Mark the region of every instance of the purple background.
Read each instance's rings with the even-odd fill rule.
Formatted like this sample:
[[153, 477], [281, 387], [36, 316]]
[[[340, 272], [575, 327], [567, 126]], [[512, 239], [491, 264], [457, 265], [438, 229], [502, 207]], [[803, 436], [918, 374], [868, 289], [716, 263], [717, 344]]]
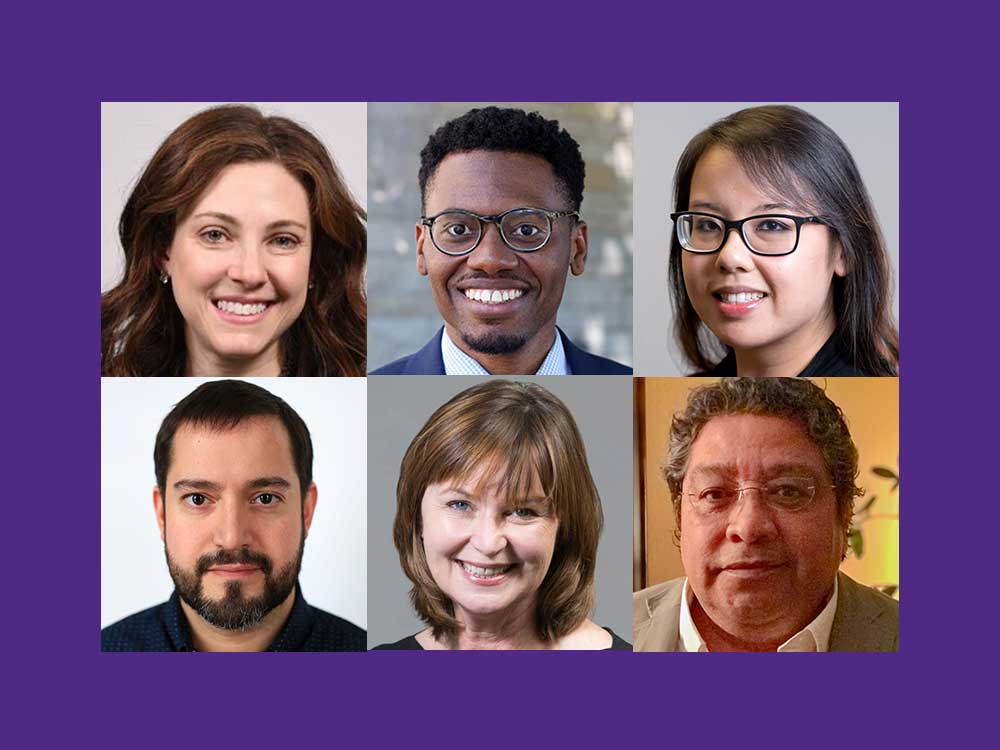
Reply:
[[[868, 747], [880, 739], [924, 747], [990, 744], [983, 715], [996, 713], [996, 684], [984, 682], [997, 642], [980, 601], [992, 602], [993, 564], [997, 488], [987, 450], [997, 442], [980, 424], [995, 400], [987, 378], [996, 337], [985, 305], [994, 306], [996, 165], [995, 75], [995, 25], [963, 12], [961, 2], [898, 13], [875, 3], [840, 2], [729, 12], [716, 3], [638, 14], [624, 5], [487, 5], [470, 19], [471, 5], [416, 4], [407, 12], [365, 3], [300, 13], [289, 4], [240, 5], [229, 11], [185, 10], [179, 3], [129, 4], [100, 14], [96, 5], [67, 10], [35, 4], [5, 11], [2, 57], [6, 92], [3, 118], [7, 377], [5, 473], [12, 482], [3, 507], [4, 557], [5, 727], [9, 747], [65, 745], [183, 747], [229, 742], [460, 747], [552, 743], [614, 746], [701, 743], [755, 748], [782, 745]], [[99, 101], [104, 100], [465, 100], [900, 100], [903, 365], [901, 472], [905, 479], [902, 653], [896, 654], [790, 658], [607, 654], [390, 654], [173, 657], [99, 654]], [[944, 231], [957, 225], [977, 238], [970, 242], [951, 241]], [[965, 209], [947, 221], [933, 218], [942, 207]]]

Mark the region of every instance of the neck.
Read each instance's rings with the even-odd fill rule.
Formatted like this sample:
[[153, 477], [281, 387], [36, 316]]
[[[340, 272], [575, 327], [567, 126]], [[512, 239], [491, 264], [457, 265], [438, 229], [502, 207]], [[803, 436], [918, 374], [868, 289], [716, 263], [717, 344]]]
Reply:
[[535, 623], [536, 602], [533, 598], [511, 609], [483, 616], [456, 610], [456, 616], [460, 624], [458, 634], [447, 647], [460, 650], [537, 650], [551, 648], [551, 644], [544, 643], [537, 633]]
[[446, 334], [461, 350], [474, 359], [492, 375], [531, 375], [536, 373], [553, 345], [557, 334], [554, 322], [545, 326], [517, 351], [507, 354], [495, 355], [480, 353], [470, 348], [463, 339], [460, 332], [450, 326], [446, 326]]
[[792, 635], [776, 638], [766, 637], [762, 640], [758, 638], [756, 632], [753, 638], [745, 637], [751, 634], [733, 633], [719, 626], [707, 614], [695, 598], [691, 605], [691, 615], [697, 629], [710, 652], [773, 652]]
[[197, 377], [276, 377], [281, 375], [281, 364], [277, 345], [270, 347], [259, 355], [251, 358], [227, 358], [201, 351], [196, 347], [192, 347], [189, 340], [188, 345], [189, 354], [185, 375]]
[[827, 309], [821, 317], [780, 340], [761, 347], [746, 349], [735, 349], [737, 372], [737, 376], [756, 377], [794, 377], [804, 370], [834, 332], [836, 328], [836, 320], [832, 312], [832, 299]]
[[196, 650], [206, 652], [263, 652], [274, 640], [286, 622], [293, 607], [296, 592], [294, 588], [286, 600], [272, 610], [253, 628], [243, 631], [236, 631], [219, 628], [207, 622], [181, 598], [181, 607], [191, 628], [193, 644]]

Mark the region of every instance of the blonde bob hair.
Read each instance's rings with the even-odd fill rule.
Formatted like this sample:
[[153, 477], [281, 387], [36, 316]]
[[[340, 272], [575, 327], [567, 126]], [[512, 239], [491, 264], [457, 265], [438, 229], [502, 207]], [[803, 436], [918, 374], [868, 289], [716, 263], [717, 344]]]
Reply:
[[478, 475], [480, 485], [487, 485], [497, 477], [504, 477], [506, 498], [510, 502], [527, 496], [536, 478], [559, 523], [552, 561], [538, 592], [536, 619], [537, 635], [545, 642], [555, 641], [575, 629], [592, 611], [597, 544], [604, 523], [599, 494], [590, 472], [583, 441], [572, 415], [561, 401], [541, 386], [530, 383], [494, 380], [466, 389], [435, 411], [410, 444], [401, 463], [393, 535], [403, 570], [414, 585], [409, 595], [417, 614], [431, 627], [435, 638], [455, 638], [459, 629], [452, 603], [433, 579], [424, 553], [421, 504], [427, 486]]

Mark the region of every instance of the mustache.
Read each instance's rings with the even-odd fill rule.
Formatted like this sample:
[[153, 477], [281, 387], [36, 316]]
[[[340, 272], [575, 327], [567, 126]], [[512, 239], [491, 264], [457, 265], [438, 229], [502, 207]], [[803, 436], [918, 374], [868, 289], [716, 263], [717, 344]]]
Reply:
[[196, 564], [196, 573], [199, 578], [215, 565], [251, 565], [259, 567], [267, 577], [273, 570], [273, 564], [270, 558], [262, 553], [245, 548], [234, 550], [221, 549], [212, 554], [201, 555]]
[[454, 282], [459, 284], [467, 281], [481, 279], [502, 279], [515, 281], [530, 285], [528, 281], [524, 279], [515, 272], [510, 270], [502, 270], [495, 274], [490, 274], [478, 269], [474, 270], [470, 269]]

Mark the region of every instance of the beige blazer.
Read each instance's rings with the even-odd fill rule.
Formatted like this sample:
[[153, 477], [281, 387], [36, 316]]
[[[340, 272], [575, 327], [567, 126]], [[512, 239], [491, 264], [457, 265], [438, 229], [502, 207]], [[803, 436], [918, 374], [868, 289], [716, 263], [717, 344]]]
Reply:
[[[879, 592], [856, 582], [841, 572], [837, 575], [839, 583], [837, 609], [829, 640], [829, 651], [893, 652], [898, 650], [898, 602]], [[679, 621], [684, 578], [678, 578], [636, 592], [633, 596], [633, 629], [634, 651], [677, 651], [679, 636]]]

